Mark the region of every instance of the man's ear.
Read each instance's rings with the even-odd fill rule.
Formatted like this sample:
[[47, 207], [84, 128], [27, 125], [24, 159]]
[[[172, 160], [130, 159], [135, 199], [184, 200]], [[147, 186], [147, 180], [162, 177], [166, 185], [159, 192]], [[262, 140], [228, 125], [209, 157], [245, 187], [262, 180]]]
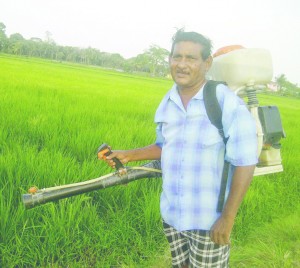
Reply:
[[210, 68], [212, 64], [213, 60], [212, 56], [209, 56], [205, 61], [205, 66], [206, 64], [205, 69], [207, 73]]

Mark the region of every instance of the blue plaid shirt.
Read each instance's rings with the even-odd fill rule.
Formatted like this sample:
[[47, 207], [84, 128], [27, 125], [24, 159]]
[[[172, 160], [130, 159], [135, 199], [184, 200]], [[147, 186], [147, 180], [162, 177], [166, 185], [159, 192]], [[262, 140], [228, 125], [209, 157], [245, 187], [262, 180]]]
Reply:
[[[220, 215], [217, 211], [217, 206], [223, 168], [225, 145], [216, 127], [211, 124], [205, 109], [202, 88], [190, 101], [185, 111], [176, 87], [178, 86], [174, 85], [161, 102], [156, 112], [155, 118], [157, 135], [156, 144], [162, 148], [162, 154], [161, 159], [163, 175], [163, 188], [160, 205], [162, 218], [167, 223], [179, 231], [195, 229], [209, 230], [213, 224]], [[227, 199], [235, 166], [242, 166], [253, 165], [257, 163], [257, 141], [255, 121], [243, 101], [238, 98], [227, 86], [217, 85], [217, 97], [222, 110], [222, 122], [225, 135], [228, 139], [225, 159], [231, 163], [226, 194]]]

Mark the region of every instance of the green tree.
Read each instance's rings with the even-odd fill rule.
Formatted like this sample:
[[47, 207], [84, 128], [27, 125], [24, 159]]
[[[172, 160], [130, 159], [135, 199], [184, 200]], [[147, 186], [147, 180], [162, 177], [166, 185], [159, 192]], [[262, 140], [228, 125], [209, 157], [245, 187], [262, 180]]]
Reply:
[[127, 71], [138, 72], [144, 72], [149, 73], [153, 76], [165, 76], [168, 72], [168, 57], [169, 53], [167, 50], [160, 47], [156, 45], [152, 45], [149, 49], [145, 50], [145, 52], [127, 60], [125, 66], [125, 70]]
[[42, 39], [35, 37], [31, 38], [26, 42], [29, 43], [30, 49], [29, 56], [38, 57], [42, 57], [43, 51], [43, 43]]
[[14, 54], [18, 55], [22, 55], [24, 50], [24, 46], [25, 40], [23, 36], [19, 33], [13, 33], [15, 34], [11, 34], [8, 40], [8, 52]]
[[279, 87], [280, 93], [280, 94], [289, 96], [298, 97], [300, 96], [300, 89], [297, 84], [292, 84], [294, 83], [289, 82], [284, 74], [278, 75], [275, 79]]
[[157, 75], [162, 76], [166, 75], [166, 73], [168, 69], [168, 61], [169, 51], [156, 45], [151, 45], [149, 49], [145, 51], [145, 53], [149, 58], [149, 62], [150, 72], [153, 76]]
[[126, 61], [126, 71], [135, 72], [145, 72], [150, 73], [149, 63], [151, 59], [150, 60], [150, 56], [144, 53], [142, 54], [140, 54], [135, 57], [131, 58]]
[[279, 90], [284, 91], [286, 89], [287, 79], [285, 75], [283, 74], [280, 75], [275, 78], [277, 85], [278, 83], [279, 89]]
[[1, 21], [0, 24], [0, 51], [3, 51], [5, 48], [7, 44], [7, 37], [5, 33], [6, 27]]

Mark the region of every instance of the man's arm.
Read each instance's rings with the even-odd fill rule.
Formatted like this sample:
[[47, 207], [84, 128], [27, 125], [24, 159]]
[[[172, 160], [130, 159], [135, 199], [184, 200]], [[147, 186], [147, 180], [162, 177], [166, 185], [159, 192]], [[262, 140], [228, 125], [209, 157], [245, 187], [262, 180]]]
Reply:
[[250, 166], [242, 166], [236, 167], [233, 177], [231, 187], [228, 198], [225, 204], [223, 211], [221, 215], [211, 228], [210, 233], [211, 240], [216, 243], [221, 245], [230, 244], [230, 235], [234, 224], [234, 220], [236, 216], [239, 207], [248, 189], [252, 179], [255, 167], [255, 165]]
[[111, 159], [115, 157], [120, 160], [122, 164], [125, 164], [132, 161], [151, 160], [153, 160], [160, 159], [161, 155], [161, 149], [158, 145], [154, 144], [145, 147], [129, 150], [113, 150], [111, 154], [106, 158], [106, 162], [112, 167], [114, 168], [115, 166], [115, 162]]

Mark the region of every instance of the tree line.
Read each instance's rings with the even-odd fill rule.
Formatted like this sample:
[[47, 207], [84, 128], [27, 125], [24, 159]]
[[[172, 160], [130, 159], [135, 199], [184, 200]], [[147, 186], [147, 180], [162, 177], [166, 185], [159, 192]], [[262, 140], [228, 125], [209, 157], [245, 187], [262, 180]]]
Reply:
[[[56, 44], [52, 38], [51, 33], [47, 31], [45, 41], [40, 38], [33, 37], [27, 40], [19, 33], [12, 34], [8, 37], [5, 32], [6, 30], [4, 23], [0, 22], [0, 52], [18, 55], [22, 55], [32, 57], [36, 57], [60, 61], [64, 61], [92, 65], [121, 70], [125, 72], [134, 73], [139, 73], [148, 74], [152, 76], [166, 77], [168, 75], [169, 71], [168, 61], [169, 51], [156, 45], [152, 45], [143, 53], [131, 58], [126, 59], [117, 53], [107, 53], [91, 47], [85, 48], [81, 48], [69, 46], [63, 46]], [[275, 94], [291, 96], [296, 97], [300, 97], [300, 90], [299, 86], [288, 81], [285, 75], [282, 74], [274, 78], [279, 90]]]
[[6, 26], [0, 21], [0, 52], [17, 55], [19, 55], [49, 59], [59, 61], [64, 61], [92, 65], [121, 70], [127, 72], [137, 73], [141, 72], [153, 76], [165, 77], [169, 73], [168, 62], [169, 51], [156, 45], [152, 45], [143, 53], [131, 58], [126, 59], [117, 53], [113, 53], [103, 52], [97, 49], [89, 47], [87, 48], [81, 48], [70, 46], [62, 46], [55, 43], [51, 36], [51, 32], [46, 32], [46, 37], [44, 41], [40, 38], [33, 37], [29, 39], [26, 39], [19, 33], [10, 34], [9, 38], [6, 34]]

